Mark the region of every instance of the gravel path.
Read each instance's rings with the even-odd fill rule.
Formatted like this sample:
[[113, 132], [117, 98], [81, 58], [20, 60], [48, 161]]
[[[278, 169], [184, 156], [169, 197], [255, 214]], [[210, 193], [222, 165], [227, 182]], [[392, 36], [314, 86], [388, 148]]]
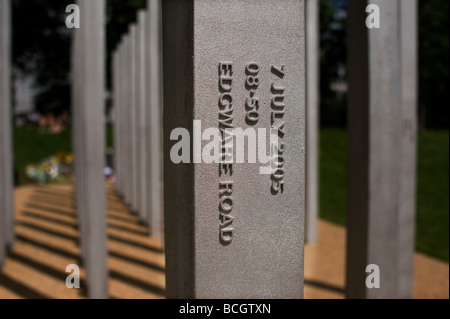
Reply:
[[[65, 267], [70, 264], [79, 264], [80, 249], [78, 243], [77, 221], [73, 206], [72, 187], [67, 185], [27, 186], [17, 188], [15, 192], [16, 218], [16, 231], [17, 241], [7, 260], [4, 268], [0, 275], [0, 298], [86, 298], [83, 288], [84, 270], [81, 266], [82, 289], [68, 289], [65, 285]], [[112, 186], [107, 184], [108, 261], [110, 274], [109, 279], [109, 293], [111, 298], [134, 298], [155, 299], [164, 298], [164, 257], [161, 238], [148, 237], [147, 228], [138, 224], [137, 217], [130, 214], [129, 210], [114, 193]], [[305, 298], [343, 298], [345, 279], [345, 228], [320, 220], [319, 225], [319, 243], [305, 246]], [[449, 298], [449, 264], [419, 254], [415, 254], [414, 298]]]

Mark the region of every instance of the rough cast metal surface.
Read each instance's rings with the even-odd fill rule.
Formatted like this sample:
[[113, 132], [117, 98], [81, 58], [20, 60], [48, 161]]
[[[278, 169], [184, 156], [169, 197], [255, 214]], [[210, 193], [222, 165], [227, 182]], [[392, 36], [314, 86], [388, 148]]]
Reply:
[[127, 184], [126, 172], [127, 164], [127, 146], [125, 130], [126, 128], [126, 115], [125, 117], [126, 106], [125, 102], [126, 98], [126, 88], [125, 81], [127, 80], [126, 76], [127, 76], [125, 59], [126, 49], [126, 36], [123, 36], [120, 48], [119, 60], [120, 68], [119, 90], [120, 98], [118, 108], [119, 106], [119, 132], [120, 150], [119, 148], [120, 165], [119, 169], [120, 177], [119, 181], [120, 193], [126, 202], [126, 193], [125, 189]]
[[133, 169], [132, 163], [133, 159], [132, 153], [131, 132], [131, 103], [132, 89], [133, 78], [131, 70], [131, 43], [130, 36], [129, 34], [125, 37], [124, 46], [124, 57], [123, 59], [125, 76], [124, 77], [124, 101], [123, 105], [124, 111], [124, 130], [125, 152], [125, 162], [126, 164], [124, 178], [125, 182], [124, 189], [125, 201], [129, 206], [132, 203]]
[[135, 133], [136, 117], [135, 110], [136, 103], [135, 70], [136, 72], [135, 63], [135, 35], [136, 25], [132, 24], [129, 28], [129, 32], [127, 38], [127, 51], [125, 60], [127, 64], [127, 77], [128, 81], [126, 82], [127, 88], [126, 96], [127, 98], [125, 106], [126, 106], [126, 132], [128, 148], [127, 157], [127, 179], [128, 181], [126, 189], [127, 195], [127, 203], [131, 206], [132, 212], [136, 212], [136, 176], [137, 172], [136, 163], [136, 137]]
[[148, 77], [147, 90], [147, 100], [149, 104], [147, 107], [149, 112], [148, 119], [150, 123], [148, 127], [148, 138], [147, 142], [148, 152], [148, 175], [147, 204], [149, 211], [150, 234], [153, 236], [161, 236], [163, 233], [163, 222], [162, 218], [163, 210], [163, 198], [162, 194], [163, 186], [163, 180], [162, 145], [161, 141], [162, 129], [162, 72], [161, 65], [162, 61], [161, 28], [161, 4], [160, 0], [148, 0], [147, 5], [149, 17], [147, 20], [147, 35], [146, 68]]
[[127, 74], [125, 56], [126, 58], [126, 36], [123, 36], [119, 50], [119, 71], [120, 75], [119, 82], [119, 93], [120, 97], [118, 105], [119, 113], [118, 117], [119, 125], [119, 146], [118, 155], [120, 158], [120, 167], [118, 167], [119, 173], [120, 174], [119, 185], [120, 193], [125, 202], [126, 202], [127, 168], [127, 150], [128, 144], [126, 140], [126, 95], [126, 86]]
[[146, 100], [147, 90], [145, 69], [146, 57], [145, 58], [146, 43], [147, 13], [143, 10], [139, 10], [137, 15], [136, 40], [135, 47], [136, 61], [136, 93], [136, 133], [137, 139], [136, 143], [137, 147], [137, 190], [137, 209], [140, 222], [147, 224], [148, 222], [147, 197], [148, 188], [147, 183], [147, 167], [149, 166], [148, 155], [149, 153], [146, 147], [146, 143], [149, 119], [147, 111], [148, 105]]
[[415, 246], [416, 185], [417, 130], [418, 61], [418, 10], [417, 0], [400, 0], [401, 56], [401, 121], [400, 144], [400, 156], [401, 162], [399, 174], [400, 174], [399, 223], [399, 245], [400, 249], [399, 262], [399, 283], [398, 298], [412, 298], [413, 286], [413, 262]]
[[124, 162], [124, 156], [123, 129], [123, 122], [122, 107], [123, 109], [122, 101], [123, 97], [122, 84], [124, 74], [122, 69], [123, 41], [123, 36], [117, 50], [116, 77], [116, 85], [114, 88], [116, 94], [114, 103], [115, 113], [115, 124], [114, 129], [116, 136], [114, 142], [114, 156], [117, 160], [117, 166], [113, 169], [115, 169], [116, 181], [116, 190], [123, 199], [124, 168], [123, 170]]
[[8, 247], [12, 247], [14, 240], [14, 218], [13, 195], [13, 177], [12, 142], [12, 134], [11, 97], [11, 16], [11, 9], [9, 0], [0, 0], [0, 270], [3, 265]]
[[116, 181], [117, 187], [117, 191], [122, 198], [124, 193], [123, 191], [124, 177], [124, 154], [123, 127], [123, 103], [122, 105], [123, 95], [122, 84], [124, 75], [122, 66], [123, 60], [123, 36], [117, 50], [117, 82], [115, 90], [116, 90], [117, 96], [115, 101], [116, 117], [115, 131], [117, 131], [116, 135], [117, 137], [114, 143], [115, 152], [114, 152], [118, 162], [117, 167], [115, 167]]
[[[91, 274], [90, 268], [92, 264], [89, 260], [90, 259], [89, 246], [89, 227], [88, 223], [87, 190], [84, 188], [87, 182], [86, 149], [87, 132], [85, 119], [87, 111], [85, 105], [87, 99], [86, 95], [87, 93], [84, 86], [84, 80], [86, 76], [87, 65], [86, 64], [86, 57], [87, 53], [86, 48], [87, 44], [88, 46], [85, 29], [81, 28], [75, 31], [75, 39], [79, 40], [76, 48], [77, 50], [78, 70], [76, 70], [78, 81], [75, 88], [79, 91], [78, 106], [77, 105], [78, 112], [74, 134], [78, 141], [78, 155], [75, 155], [79, 158], [78, 169], [76, 178], [79, 188], [77, 192], [76, 204], [77, 214], [79, 218], [79, 228], [81, 241], [82, 257], [83, 264], [86, 270], [86, 282], [89, 286]], [[82, 26], [88, 17], [86, 13], [89, 8], [83, 4], [83, 0], [79, 0], [80, 12], [80, 22]]]
[[105, 0], [100, 0], [95, 1], [81, 0], [82, 24], [81, 32], [83, 53], [81, 62], [82, 66], [82, 96], [81, 109], [84, 134], [81, 142], [83, 167], [82, 192], [83, 190], [83, 224], [82, 229], [85, 237], [87, 285], [88, 296], [95, 299], [108, 297], [108, 287], [107, 280], [108, 276], [107, 259], [106, 230], [105, 183], [103, 173], [105, 162], [104, 102], [105, 86], [105, 32], [104, 28]]
[[[400, 282], [412, 282], [413, 214], [414, 193], [409, 184], [414, 182], [415, 156], [410, 156], [415, 149], [415, 128], [404, 129], [404, 124], [414, 121], [415, 101], [414, 80], [405, 79], [407, 75], [415, 76], [414, 63], [403, 61], [404, 57], [401, 53], [403, 32], [414, 32], [415, 29], [401, 29], [401, 14], [400, 1], [377, 0], [369, 2], [380, 6], [381, 29], [367, 29], [365, 25], [367, 1], [349, 1], [348, 41], [349, 45], [349, 133], [347, 245], [347, 298], [397, 298], [405, 296], [405, 291], [401, 292]], [[366, 288], [366, 276], [365, 269], [368, 264], [377, 264], [380, 269], [380, 289], [370, 289]], [[407, 88], [402, 99], [402, 82]], [[416, 36], [406, 36], [412, 40]], [[407, 143], [405, 137], [411, 138]], [[415, 49], [411, 52], [415, 57]], [[408, 166], [404, 171], [403, 165]]]
[[[73, 29], [72, 48], [71, 65], [72, 87], [71, 85], [72, 113], [74, 133], [72, 136], [72, 146], [75, 157], [74, 166], [75, 175], [74, 188], [75, 207], [77, 212], [78, 228], [80, 232], [80, 240], [81, 252], [83, 264], [86, 264], [86, 232], [84, 231], [84, 201], [83, 197], [84, 193], [83, 188], [83, 180], [84, 176], [83, 169], [83, 163], [82, 159], [83, 155], [82, 143], [84, 134], [84, 130], [82, 118], [82, 78], [83, 70], [82, 65], [83, 55], [81, 29]], [[79, 0], [76, 5], [80, 5]]]
[[121, 197], [122, 193], [122, 155], [123, 151], [122, 149], [121, 128], [122, 124], [121, 107], [121, 77], [122, 73], [121, 68], [121, 57], [123, 37], [114, 51], [113, 76], [114, 84], [113, 82], [114, 98], [113, 104], [114, 110], [114, 158], [115, 186], [115, 190]]
[[122, 38], [114, 51], [113, 58], [113, 94], [114, 130], [114, 172], [115, 180], [114, 184], [116, 193], [120, 196], [122, 195], [122, 153], [121, 124], [122, 126], [121, 105], [120, 100], [122, 97], [120, 89], [121, 73], [121, 60]]
[[120, 71], [120, 45], [113, 51], [112, 76], [113, 84], [112, 82], [113, 92], [113, 125], [114, 157], [114, 163], [113, 163], [115, 175], [115, 189], [116, 193], [120, 193], [120, 162], [120, 134], [119, 136], [120, 128], [120, 119], [119, 121], [120, 113], [120, 91], [119, 87]]
[[[304, 1], [246, 1], [174, 0], [163, 1], [164, 81], [164, 186], [166, 269], [166, 293], [168, 298], [303, 298], [303, 270], [305, 170], [305, 46]], [[284, 154], [284, 192], [273, 192], [271, 175], [259, 175], [260, 164], [232, 164], [232, 170], [221, 170], [218, 164], [173, 164], [170, 159], [170, 149], [175, 142], [170, 140], [171, 131], [177, 127], [185, 127], [193, 134], [192, 120], [201, 120], [202, 128], [219, 128], [220, 115], [219, 100], [221, 96], [219, 75], [223, 73], [221, 65], [232, 65], [231, 95], [233, 93], [232, 126], [245, 129], [249, 127], [270, 129], [274, 107], [270, 101], [284, 88], [284, 116], [275, 116], [275, 125], [284, 124], [285, 134], [281, 140], [286, 146]], [[251, 94], [245, 84], [247, 80], [246, 67], [250, 63], [257, 63], [259, 84], [254, 97], [260, 98], [259, 122], [252, 126], [246, 122], [246, 99]], [[219, 205], [226, 195], [225, 201], [234, 203], [228, 215], [235, 219], [224, 228], [219, 224], [224, 221]], [[232, 183], [232, 193], [226, 192], [221, 195], [221, 183]], [[229, 230], [232, 226], [233, 232], [225, 237], [232, 242], [221, 241], [221, 230]], [[282, 101], [278, 97], [274, 103]], [[272, 82], [276, 88], [271, 90]]]
[[127, 203], [127, 194], [126, 190], [127, 182], [126, 172], [127, 174], [128, 143], [126, 143], [126, 135], [125, 133], [127, 125], [126, 116], [126, 94], [127, 68], [126, 58], [127, 42], [127, 36], [123, 34], [122, 41], [120, 47], [119, 61], [120, 65], [120, 77], [119, 90], [120, 94], [119, 107], [120, 113], [118, 117], [119, 123], [120, 148], [119, 152], [120, 162], [119, 172], [121, 175], [119, 182], [120, 193], [125, 203]]
[[319, 41], [319, 0], [309, 0], [305, 2], [306, 6], [306, 62], [306, 69], [307, 75], [306, 88], [307, 92], [306, 121], [306, 198], [305, 235], [305, 241], [308, 243], [317, 243], [317, 229], [319, 206], [319, 58], [320, 54]]
[[137, 213], [137, 208], [139, 200], [138, 196], [139, 194], [139, 178], [138, 147], [138, 138], [137, 133], [138, 119], [137, 115], [138, 109], [137, 98], [136, 94], [137, 88], [136, 75], [138, 66], [136, 58], [137, 40], [137, 26], [133, 24], [129, 27], [130, 41], [130, 71], [131, 75], [130, 90], [130, 106], [129, 110], [130, 116], [130, 123], [131, 163], [130, 161], [131, 169], [131, 197], [130, 201], [133, 213]]

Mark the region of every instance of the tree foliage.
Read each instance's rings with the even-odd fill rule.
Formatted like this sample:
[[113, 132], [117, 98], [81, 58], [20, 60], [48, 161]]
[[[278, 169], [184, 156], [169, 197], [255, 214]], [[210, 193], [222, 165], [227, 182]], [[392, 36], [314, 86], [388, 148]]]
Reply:
[[345, 68], [347, 59], [346, 38], [346, 0], [321, 0], [320, 3], [320, 100], [320, 120], [321, 126], [326, 126], [341, 127], [345, 125], [347, 116], [346, 109], [346, 99], [345, 95], [339, 99], [331, 88], [331, 84], [338, 79], [338, 69], [340, 66]]
[[[15, 69], [35, 77], [39, 93], [36, 100], [38, 110], [45, 111], [59, 112], [70, 108], [70, 49], [72, 32], [65, 27], [66, 14], [64, 9], [74, 0], [13, 0], [13, 60]], [[448, 60], [449, 56], [448, 19], [449, 2], [440, 0], [419, 0], [419, 99], [421, 127], [448, 127], [448, 109], [447, 104], [449, 99], [448, 80]], [[345, 125], [346, 117], [346, 101], [335, 97], [330, 85], [337, 77], [338, 65], [346, 65], [346, 0], [320, 0], [321, 64], [321, 109], [322, 125]], [[107, 70], [108, 88], [111, 84], [111, 54], [118, 44], [124, 34], [128, 32], [129, 24], [135, 22], [137, 9], [145, 8], [146, 0], [107, 0]]]
[[69, 108], [70, 103], [70, 81], [69, 77], [70, 67], [70, 45], [71, 33], [65, 26], [65, 7], [72, 1], [56, 0], [15, 0], [12, 2], [13, 10], [13, 63], [16, 71], [18, 70], [25, 74], [33, 75], [39, 92], [36, 98], [36, 105], [39, 111], [58, 111]]
[[[72, 4], [74, 0], [12, 0], [13, 22], [13, 62], [15, 70], [23, 74], [32, 75], [36, 82], [36, 86], [39, 90], [35, 100], [38, 111], [59, 113], [70, 108], [70, 87], [71, 83], [70, 74], [70, 59], [72, 31], [66, 28], [65, 23], [67, 15], [65, 11], [67, 5]], [[117, 45], [122, 35], [127, 32], [129, 24], [136, 20], [136, 11], [145, 6], [146, 0], [107, 0], [107, 64], [108, 76], [110, 72], [110, 57], [113, 50]]]
[[449, 85], [449, 80], [448, 76], [449, 68], [449, 1], [433, 0], [419, 0], [419, 98], [420, 122], [422, 129], [429, 128], [448, 128], [449, 124]]

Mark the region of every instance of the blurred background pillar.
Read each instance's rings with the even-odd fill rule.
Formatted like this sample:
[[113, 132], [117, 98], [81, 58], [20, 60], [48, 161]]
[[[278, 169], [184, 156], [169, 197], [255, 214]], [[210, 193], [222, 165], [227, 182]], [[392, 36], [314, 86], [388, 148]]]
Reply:
[[0, 266], [2, 268], [8, 248], [12, 246], [14, 241], [14, 215], [13, 192], [13, 162], [12, 131], [12, 115], [11, 92], [11, 9], [10, 0], [0, 0]]
[[149, 170], [149, 194], [148, 198], [150, 233], [153, 236], [161, 236], [163, 233], [163, 177], [162, 118], [162, 50], [162, 23], [161, 0], [148, 0], [147, 5], [149, 18], [147, 20], [148, 39], [147, 56], [147, 73], [149, 77], [147, 95], [148, 107], [150, 111], [149, 118], [150, 122], [148, 134], [148, 146], [150, 151]]
[[81, 178], [80, 189], [83, 193], [82, 200], [77, 195], [77, 208], [82, 218], [81, 229], [81, 237], [86, 241], [82, 248], [86, 251], [83, 253], [86, 272], [87, 297], [96, 299], [108, 297], [108, 280], [106, 233], [106, 206], [105, 181], [103, 172], [105, 165], [105, 46], [105, 0], [92, 1], [88, 0], [79, 0], [81, 16], [80, 41], [80, 55], [76, 57], [80, 66], [81, 77], [77, 77], [80, 86], [79, 107], [79, 122], [75, 127], [75, 134], [82, 134], [77, 150], [80, 156], [76, 158], [83, 169], [77, 172], [77, 178]]
[[319, 0], [306, 0], [306, 75], [307, 79], [306, 84], [306, 146], [306, 207], [305, 230], [305, 239], [306, 243], [316, 243], [317, 239], [317, 227], [319, 211], [319, 105], [320, 97], [319, 75], [320, 51], [319, 38], [320, 34], [319, 13]]
[[[399, 0], [379, 0], [375, 1], [348, 1], [348, 65], [349, 69], [348, 148], [347, 273], [346, 286], [348, 298], [402, 298], [412, 296], [411, 285], [413, 279], [412, 258], [414, 249], [415, 157], [416, 96], [415, 85], [416, 81], [415, 10], [416, 3], [412, 1], [403, 2]], [[370, 13], [365, 12], [368, 4], [376, 4], [380, 11], [380, 28], [366, 28], [366, 19]], [[365, 268], [369, 265], [375, 265], [379, 268], [380, 288], [371, 288]], [[371, 269], [371, 275], [378, 275]]]

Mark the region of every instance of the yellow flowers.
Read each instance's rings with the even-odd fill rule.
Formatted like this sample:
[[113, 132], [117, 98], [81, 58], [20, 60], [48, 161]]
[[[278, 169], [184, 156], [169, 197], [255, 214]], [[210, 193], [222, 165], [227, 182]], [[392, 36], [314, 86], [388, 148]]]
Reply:
[[58, 160], [67, 164], [71, 164], [73, 161], [73, 155], [71, 153], [67, 152], [59, 152], [55, 154], [55, 158]]
[[59, 152], [54, 155], [43, 159], [40, 163], [27, 165], [25, 169], [26, 176], [30, 179], [34, 180], [39, 183], [61, 182], [69, 180], [72, 178], [73, 174], [72, 170], [73, 156], [70, 152]]

